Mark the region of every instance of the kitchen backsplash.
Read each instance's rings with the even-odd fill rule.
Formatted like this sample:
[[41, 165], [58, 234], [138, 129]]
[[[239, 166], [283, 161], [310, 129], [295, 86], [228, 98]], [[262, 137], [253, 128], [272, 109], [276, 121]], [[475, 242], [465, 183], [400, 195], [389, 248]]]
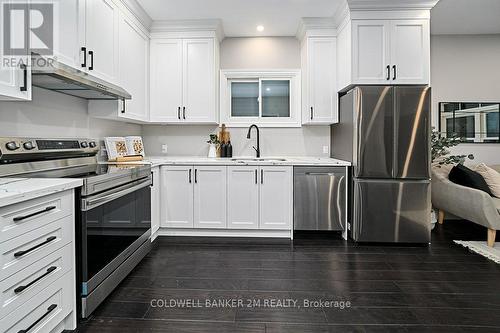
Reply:
[[[162, 151], [162, 145], [167, 144], [169, 156], [185, 156], [189, 155], [200, 156], [208, 156], [208, 146], [206, 142], [209, 138], [209, 134], [218, 132], [218, 126], [194, 125], [179, 125], [175, 126], [148, 125], [143, 127], [142, 132], [147, 156], [165, 155]], [[329, 146], [330, 138], [329, 126], [311, 126], [313, 127], [290, 128], [260, 128], [260, 146], [262, 156], [329, 156], [328, 152], [323, 154], [323, 146]], [[255, 152], [252, 147], [256, 142], [256, 133], [253, 128], [250, 141], [246, 136], [249, 128], [229, 128], [231, 135], [231, 143], [233, 147], [233, 156], [254, 156]]]

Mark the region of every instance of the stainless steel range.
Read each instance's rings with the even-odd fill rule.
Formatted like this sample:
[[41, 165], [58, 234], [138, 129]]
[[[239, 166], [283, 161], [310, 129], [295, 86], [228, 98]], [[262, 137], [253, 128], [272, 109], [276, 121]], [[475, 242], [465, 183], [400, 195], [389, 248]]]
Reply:
[[106, 165], [97, 163], [98, 143], [94, 140], [82, 139], [0, 138], [0, 177], [39, 178], [78, 178], [83, 180], [83, 185], [76, 194], [76, 222], [75, 235], [76, 239], [77, 291], [81, 296], [81, 316], [86, 319], [97, 307], [143, 258], [152, 249], [149, 239], [151, 232], [151, 169], [149, 165]]

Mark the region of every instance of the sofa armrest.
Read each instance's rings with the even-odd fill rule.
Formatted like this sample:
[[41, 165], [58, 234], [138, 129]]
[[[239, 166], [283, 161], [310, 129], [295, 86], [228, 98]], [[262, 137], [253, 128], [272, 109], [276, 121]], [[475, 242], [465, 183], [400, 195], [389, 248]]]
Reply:
[[432, 203], [434, 207], [462, 218], [496, 230], [500, 230], [500, 215], [491, 197], [485, 192], [456, 184], [446, 179], [432, 178]]

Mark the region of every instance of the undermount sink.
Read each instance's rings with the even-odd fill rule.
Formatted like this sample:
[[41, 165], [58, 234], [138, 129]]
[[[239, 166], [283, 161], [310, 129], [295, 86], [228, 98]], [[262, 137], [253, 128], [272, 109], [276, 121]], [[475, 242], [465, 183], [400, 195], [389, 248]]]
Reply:
[[286, 161], [286, 159], [280, 158], [248, 158], [242, 157], [244, 158], [233, 158], [231, 159], [232, 161], [241, 162], [255, 161], [268, 162], [282, 162]]

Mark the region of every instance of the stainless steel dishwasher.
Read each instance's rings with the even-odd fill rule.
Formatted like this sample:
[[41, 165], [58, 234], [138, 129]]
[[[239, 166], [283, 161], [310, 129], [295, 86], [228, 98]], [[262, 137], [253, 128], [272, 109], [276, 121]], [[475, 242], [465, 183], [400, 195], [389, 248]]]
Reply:
[[346, 209], [346, 167], [294, 167], [294, 230], [315, 230], [338, 231], [345, 231]]

